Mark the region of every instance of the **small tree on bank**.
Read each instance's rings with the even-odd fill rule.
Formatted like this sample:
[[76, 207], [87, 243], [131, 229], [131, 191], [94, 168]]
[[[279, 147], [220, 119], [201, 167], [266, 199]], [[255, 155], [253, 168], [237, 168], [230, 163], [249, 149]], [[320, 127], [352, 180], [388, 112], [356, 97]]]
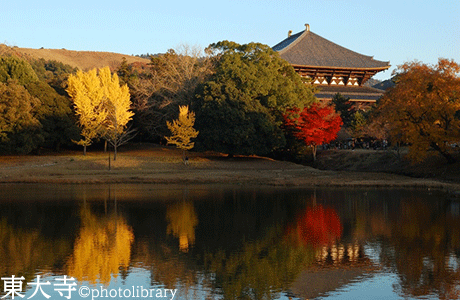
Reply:
[[299, 140], [303, 141], [308, 146], [312, 148], [313, 158], [315, 161], [316, 159], [317, 146], [327, 143], [335, 139], [343, 123], [339, 114], [335, 112], [334, 108], [331, 106], [315, 103], [309, 107], [305, 107], [301, 112], [298, 108], [291, 109], [284, 115], [285, 127]]
[[185, 158], [185, 154], [186, 150], [190, 150], [194, 147], [194, 143], [190, 140], [198, 136], [199, 132], [193, 128], [195, 121], [195, 113], [189, 110], [189, 106], [179, 106], [179, 118], [171, 122], [167, 121], [167, 126], [170, 131], [172, 135], [169, 137], [165, 137], [168, 143], [176, 145], [176, 147], [183, 150], [183, 159], [184, 163], [186, 162]]

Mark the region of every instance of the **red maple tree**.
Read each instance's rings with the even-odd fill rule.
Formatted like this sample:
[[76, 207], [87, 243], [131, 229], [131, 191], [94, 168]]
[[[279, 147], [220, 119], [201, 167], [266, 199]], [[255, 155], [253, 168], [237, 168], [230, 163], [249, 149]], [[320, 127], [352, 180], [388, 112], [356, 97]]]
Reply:
[[317, 146], [327, 143], [335, 139], [343, 123], [340, 115], [336, 112], [332, 106], [318, 103], [314, 103], [309, 107], [305, 107], [301, 112], [299, 108], [295, 108], [288, 110], [284, 116], [285, 127], [298, 139], [304, 142], [308, 146], [312, 147], [313, 153], [313, 159], [316, 160], [316, 154]]

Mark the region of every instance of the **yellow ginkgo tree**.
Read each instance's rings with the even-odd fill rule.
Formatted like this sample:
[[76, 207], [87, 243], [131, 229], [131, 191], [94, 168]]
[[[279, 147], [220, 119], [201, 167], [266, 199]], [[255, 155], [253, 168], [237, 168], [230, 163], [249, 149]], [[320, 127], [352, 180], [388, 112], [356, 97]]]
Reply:
[[167, 121], [167, 127], [171, 132], [171, 136], [165, 137], [168, 143], [176, 145], [176, 147], [183, 150], [183, 158], [185, 164], [186, 162], [185, 151], [192, 149], [194, 146], [194, 142], [190, 139], [196, 138], [200, 132], [193, 128], [195, 121], [195, 113], [189, 110], [189, 106], [179, 106], [179, 118], [171, 122]]
[[74, 105], [75, 111], [79, 119], [79, 123], [82, 129], [82, 139], [76, 142], [84, 147], [84, 152], [86, 155], [86, 147], [90, 145], [95, 138], [102, 137], [114, 147], [114, 160], [116, 159], [117, 147], [128, 140], [127, 138], [129, 134], [126, 130], [128, 123], [134, 114], [130, 109], [131, 105], [129, 90], [126, 84], [121, 87], [117, 74], [112, 75], [109, 66], [98, 70], [94, 69], [84, 73], [80, 70], [74, 75], [69, 75], [67, 92], [73, 101]]

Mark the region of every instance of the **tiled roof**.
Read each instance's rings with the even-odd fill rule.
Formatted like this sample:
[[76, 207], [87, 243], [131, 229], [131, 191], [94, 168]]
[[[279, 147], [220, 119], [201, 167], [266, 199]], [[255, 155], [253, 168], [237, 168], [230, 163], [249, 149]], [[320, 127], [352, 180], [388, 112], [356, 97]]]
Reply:
[[344, 68], [357, 68], [361, 69], [380, 68], [386, 69], [390, 66], [388, 62], [374, 60], [373, 57], [360, 54], [336, 44], [312, 32], [307, 28], [306, 30], [290, 36], [273, 47], [274, 50], [279, 52], [280, 56], [292, 65], [315, 66], [322, 66]]

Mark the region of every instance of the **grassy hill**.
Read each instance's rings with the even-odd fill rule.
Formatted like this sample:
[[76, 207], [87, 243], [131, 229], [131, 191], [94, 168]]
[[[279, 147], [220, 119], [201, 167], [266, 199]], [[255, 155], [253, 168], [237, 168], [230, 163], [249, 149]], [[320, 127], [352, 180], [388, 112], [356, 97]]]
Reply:
[[134, 62], [149, 63], [148, 59], [123, 54], [107, 52], [83, 51], [77, 51], [62, 49], [34, 49], [28, 48], [10, 47], [0, 43], [0, 55], [14, 55], [28, 60], [31, 59], [37, 59], [42, 58], [46, 60], [55, 60], [83, 70], [88, 70], [96, 67], [97, 68], [108, 66], [112, 68], [117, 68], [120, 64], [124, 56], [129, 64]]

